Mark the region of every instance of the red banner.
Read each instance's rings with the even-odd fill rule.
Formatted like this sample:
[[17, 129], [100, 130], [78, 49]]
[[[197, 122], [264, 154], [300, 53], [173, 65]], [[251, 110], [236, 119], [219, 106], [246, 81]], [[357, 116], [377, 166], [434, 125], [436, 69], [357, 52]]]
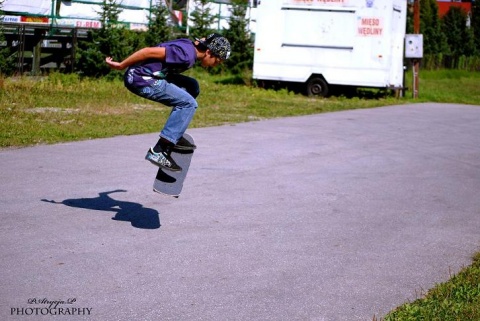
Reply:
[[49, 18], [47, 17], [33, 17], [21, 16], [20, 22], [31, 23], [47, 23], [49, 22]]

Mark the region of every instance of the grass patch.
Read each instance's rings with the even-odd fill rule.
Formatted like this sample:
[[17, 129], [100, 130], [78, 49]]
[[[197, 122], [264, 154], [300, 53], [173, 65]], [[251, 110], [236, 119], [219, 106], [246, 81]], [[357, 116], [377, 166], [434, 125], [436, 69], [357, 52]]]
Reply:
[[[1, 80], [0, 105], [0, 147], [24, 146], [72, 141], [115, 136], [159, 132], [170, 113], [170, 109], [160, 104], [143, 99], [129, 92], [120, 80], [112, 81], [101, 79], [80, 79], [77, 75], [53, 74], [48, 77], [38, 78], [10, 78]], [[401, 104], [415, 102], [408, 92], [405, 98], [397, 99], [391, 95], [387, 97], [374, 90], [362, 90], [360, 96], [352, 98], [341, 97], [319, 98], [310, 98], [284, 90], [276, 91], [263, 89], [245, 85], [245, 76], [240, 77], [228, 75], [211, 75], [198, 69], [187, 72], [199, 80], [201, 88], [201, 93], [198, 99], [199, 107], [190, 127], [203, 127], [237, 123], [272, 118], [314, 114], [318, 113]], [[434, 72], [426, 71], [421, 73], [420, 98], [416, 102], [428, 101], [473, 104], [480, 104], [480, 92], [473, 88], [480, 88], [480, 74], [457, 71], [442, 71]], [[407, 75], [407, 83], [411, 76]]]
[[476, 72], [468, 72], [456, 70], [441, 70], [439, 71], [421, 71], [420, 76], [419, 85], [420, 87], [419, 94], [422, 100], [428, 101], [450, 103], [471, 104], [480, 105], [480, 73]]
[[[25, 146], [124, 135], [159, 132], [170, 113], [170, 109], [162, 105], [136, 96], [123, 87], [123, 81], [116, 81], [81, 79], [74, 75], [54, 74], [45, 78], [18, 78], [4, 79], [0, 96], [0, 147]], [[233, 81], [231, 76], [212, 76], [200, 71], [193, 71], [200, 82], [202, 92], [199, 98], [199, 107], [190, 127], [202, 127], [236, 123], [262, 119], [319, 113], [329, 111], [376, 107], [400, 102], [392, 98], [381, 100], [368, 100], [339, 98], [321, 99], [313, 99], [283, 91], [276, 92], [240, 85], [238, 79]]]
[[480, 253], [475, 255], [472, 265], [465, 268], [453, 277], [447, 282], [439, 284], [427, 292], [424, 297], [413, 302], [405, 304], [388, 314], [383, 321], [415, 321], [419, 320], [430, 321], [471, 321], [480, 320]]

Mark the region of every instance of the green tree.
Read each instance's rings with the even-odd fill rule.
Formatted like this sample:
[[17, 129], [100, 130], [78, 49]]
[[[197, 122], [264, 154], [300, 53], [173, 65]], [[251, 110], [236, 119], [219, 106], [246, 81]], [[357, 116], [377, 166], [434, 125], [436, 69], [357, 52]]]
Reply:
[[474, 40], [474, 46], [477, 50], [476, 54], [480, 56], [480, 0], [476, 0], [478, 1], [472, 2], [472, 6], [471, 25], [470, 23], [473, 34]]
[[413, 34], [414, 32], [413, 21], [413, 4], [408, 3], [407, 6], [407, 14], [406, 33], [409, 34]]
[[170, 13], [167, 7], [163, 3], [162, 1], [158, 1], [155, 5], [151, 7], [147, 33], [146, 31], [145, 36], [145, 41], [147, 46], [154, 46], [160, 43], [168, 40], [173, 37], [173, 28], [169, 25], [168, 20]]
[[420, 5], [420, 32], [423, 36], [424, 44], [423, 43], [424, 54], [434, 54], [447, 53], [448, 49], [447, 40], [443, 31], [442, 30], [442, 22], [439, 17], [438, 10], [438, 5], [436, 0], [421, 0]]
[[246, 16], [248, 8], [248, 0], [233, 0], [230, 10], [229, 24], [229, 28], [224, 31], [224, 36], [231, 42], [232, 53], [230, 59], [226, 61], [226, 65], [231, 72], [235, 74], [239, 74], [243, 71], [252, 69], [253, 63], [253, 42], [248, 27], [248, 20]]
[[469, 56], [473, 55], [475, 52], [475, 47], [473, 33], [467, 26], [467, 14], [461, 7], [451, 7], [443, 18], [443, 23], [449, 49], [449, 50], [455, 59], [462, 55]]
[[[7, 54], [6, 50], [3, 48], [1, 49], [0, 50], [0, 75], [5, 74], [4, 70], [6, 66]], [[5, 38], [3, 24], [0, 24], [0, 42], [4, 42], [6, 40]], [[0, 19], [4, 20], [3, 19], [3, 4], [4, 0], [0, 0]]]
[[[15, 60], [11, 50], [7, 45], [5, 48], [0, 47], [0, 75], [12, 75], [15, 71]], [[6, 41], [3, 24], [0, 24], [0, 44]], [[0, 19], [4, 20], [3, 19], [3, 13], [2, 9], [4, 0], [0, 0]]]
[[207, 36], [215, 31], [211, 26], [218, 21], [218, 16], [213, 14], [210, 6], [209, 5], [209, 0], [195, 0], [194, 3], [195, 8], [191, 15], [190, 19], [193, 24], [192, 29], [191, 27], [190, 35], [195, 38], [199, 38]]
[[104, 0], [101, 6], [100, 16], [101, 28], [89, 31], [87, 40], [79, 42], [76, 67], [79, 72], [86, 76], [98, 77], [110, 74], [114, 76], [120, 75], [120, 72], [112, 70], [104, 63], [106, 57], [110, 56], [118, 60], [123, 59], [137, 49], [145, 45], [144, 37], [137, 33], [126, 28], [119, 22], [118, 17], [122, 10], [117, 3], [117, 0]]

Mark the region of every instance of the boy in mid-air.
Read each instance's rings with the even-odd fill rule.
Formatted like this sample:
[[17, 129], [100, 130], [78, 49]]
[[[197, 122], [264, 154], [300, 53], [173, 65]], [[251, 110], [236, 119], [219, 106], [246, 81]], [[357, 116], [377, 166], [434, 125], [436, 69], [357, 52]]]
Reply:
[[158, 166], [173, 171], [182, 171], [181, 167], [177, 165], [171, 156], [172, 150], [192, 150], [197, 148], [182, 137], [191, 121], [198, 105], [196, 99], [200, 92], [199, 85], [195, 79], [180, 74], [188, 69], [192, 68], [198, 60], [203, 67], [214, 67], [229, 58], [231, 51], [230, 42], [220, 35], [214, 33], [205, 38], [195, 40], [185, 39], [179, 39], [161, 43], [154, 47], [149, 47], [138, 50], [121, 62], [116, 62], [110, 57], [106, 57], [106, 62], [112, 69], [121, 70], [127, 69], [124, 76], [124, 84], [130, 91], [137, 95], [163, 104], [172, 108], [171, 113], [160, 133], [160, 138], [156, 144], [147, 151], [146, 159]]

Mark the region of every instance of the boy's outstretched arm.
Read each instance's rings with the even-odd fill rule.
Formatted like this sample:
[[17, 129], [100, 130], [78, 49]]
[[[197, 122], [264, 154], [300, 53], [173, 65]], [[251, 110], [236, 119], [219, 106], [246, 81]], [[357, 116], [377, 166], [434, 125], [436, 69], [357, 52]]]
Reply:
[[157, 59], [163, 61], [165, 60], [165, 53], [166, 51], [164, 47], [148, 47], [139, 50], [134, 53], [121, 62], [117, 62], [112, 59], [114, 58], [108, 57], [105, 59], [106, 63], [113, 69], [122, 70], [130, 66], [148, 59]]

